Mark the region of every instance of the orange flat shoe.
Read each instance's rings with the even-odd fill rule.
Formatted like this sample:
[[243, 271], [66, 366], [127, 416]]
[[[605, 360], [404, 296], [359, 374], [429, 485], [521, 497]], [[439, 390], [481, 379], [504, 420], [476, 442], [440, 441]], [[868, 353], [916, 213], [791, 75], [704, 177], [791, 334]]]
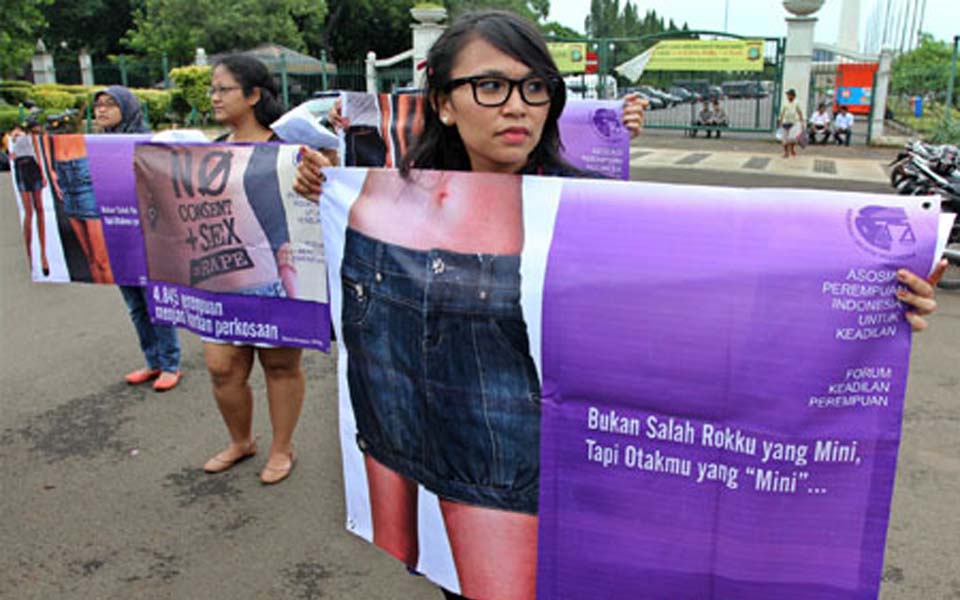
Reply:
[[251, 441], [247, 446], [244, 452], [237, 456], [232, 456], [229, 448], [219, 453], [208, 460], [203, 467], [204, 472], [212, 474], [223, 472], [244, 461], [254, 456], [257, 452], [256, 441]]
[[157, 378], [161, 374], [161, 370], [157, 369], [141, 368], [125, 375], [124, 378], [127, 383], [133, 385], [138, 385]]
[[178, 385], [181, 377], [181, 371], [169, 372], [164, 371], [159, 376], [153, 385], [153, 389], [158, 392], [163, 392], [171, 390]]
[[260, 477], [261, 484], [270, 485], [276, 484], [284, 480], [289, 476], [295, 465], [295, 458], [292, 451], [287, 455], [288, 459], [287, 463], [280, 466], [271, 466], [270, 459], [261, 472]]

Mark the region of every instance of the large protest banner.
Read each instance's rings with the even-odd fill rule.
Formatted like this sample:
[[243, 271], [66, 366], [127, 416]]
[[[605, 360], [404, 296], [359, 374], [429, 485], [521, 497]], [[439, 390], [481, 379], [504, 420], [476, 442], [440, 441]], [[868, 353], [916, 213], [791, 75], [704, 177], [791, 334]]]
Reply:
[[708, 188], [484, 174], [422, 172], [405, 181], [393, 170], [330, 169], [321, 206], [335, 327], [342, 340], [338, 369], [348, 527], [447, 588], [479, 600], [501, 598], [505, 586], [519, 597], [594, 599], [852, 599], [877, 597], [912, 336], [897, 299], [897, 267], [925, 274], [932, 266], [938, 215], [918, 199], [816, 191]]
[[291, 189], [298, 151], [296, 146], [273, 144], [156, 144], [138, 144], [135, 151], [136, 190], [146, 255], [151, 316], [158, 322], [181, 326], [204, 336], [227, 341], [328, 349], [330, 328], [323, 249], [317, 204], [299, 196]]
[[[20, 223], [34, 282], [79, 282], [137, 284], [142, 262], [142, 246], [136, 214], [132, 168], [133, 144], [148, 136], [125, 135], [119, 136], [67, 134], [63, 135], [21, 135], [12, 141], [14, 192], [19, 201]], [[136, 232], [132, 238], [124, 232], [131, 228]]]
[[[403, 156], [413, 144], [423, 127], [423, 98], [418, 94], [376, 94], [357, 92], [342, 92], [342, 113], [350, 124], [342, 134], [341, 163], [345, 166], [398, 167]], [[605, 176], [625, 180], [629, 178], [629, 133], [622, 124], [623, 108], [621, 101], [568, 99], [559, 121], [564, 157], [571, 165]]]

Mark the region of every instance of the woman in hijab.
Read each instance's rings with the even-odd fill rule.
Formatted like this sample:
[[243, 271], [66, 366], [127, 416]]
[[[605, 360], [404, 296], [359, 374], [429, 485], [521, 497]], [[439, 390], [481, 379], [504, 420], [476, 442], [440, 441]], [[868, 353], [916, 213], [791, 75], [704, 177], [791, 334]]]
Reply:
[[[150, 322], [145, 286], [119, 286], [138, 336], [146, 365], [125, 375], [127, 383], [134, 385], [154, 380], [153, 389], [159, 392], [170, 390], [180, 382], [180, 348], [175, 327], [156, 324]], [[127, 87], [113, 85], [95, 94], [93, 106], [96, 123], [104, 133], [113, 134], [149, 133], [150, 129], [144, 121], [139, 101]]]

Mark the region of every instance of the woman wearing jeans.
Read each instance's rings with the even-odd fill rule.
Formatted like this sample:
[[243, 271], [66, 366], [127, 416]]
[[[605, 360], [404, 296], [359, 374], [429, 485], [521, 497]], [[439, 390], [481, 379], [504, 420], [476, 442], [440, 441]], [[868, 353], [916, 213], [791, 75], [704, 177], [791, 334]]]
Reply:
[[[129, 310], [147, 365], [124, 376], [127, 383], [134, 385], [154, 380], [153, 388], [159, 392], [170, 390], [178, 384], [180, 377], [180, 348], [175, 327], [155, 324], [150, 321], [145, 287], [120, 285], [120, 290]], [[94, 101], [94, 112], [97, 123], [105, 133], [146, 133], [150, 130], [144, 123], [139, 102], [129, 89], [122, 86], [111, 86], [95, 95]]]

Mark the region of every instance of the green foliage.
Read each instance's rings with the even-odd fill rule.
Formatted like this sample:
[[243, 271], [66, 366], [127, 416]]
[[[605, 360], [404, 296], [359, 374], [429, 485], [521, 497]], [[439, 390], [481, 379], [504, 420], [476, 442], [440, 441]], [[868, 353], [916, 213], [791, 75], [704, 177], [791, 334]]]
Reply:
[[549, 37], [569, 39], [574, 38], [583, 38], [583, 34], [569, 27], [554, 21], [550, 21], [539, 26], [542, 34]]
[[174, 96], [171, 97], [171, 105], [175, 108], [182, 107], [182, 102], [191, 109], [195, 109], [199, 114], [204, 115], [213, 110], [207, 91], [211, 84], [211, 68], [207, 66], [189, 66], [185, 67], [175, 68], [170, 71], [170, 78], [176, 87]]
[[160, 122], [169, 120], [172, 103], [172, 91], [164, 90], [136, 89], [130, 89], [139, 101], [145, 112], [149, 117], [150, 123], [154, 125]]
[[462, 12], [486, 9], [495, 9], [511, 11], [535, 21], [541, 16], [541, 9], [545, 7], [546, 12], [549, 13], [549, 2], [543, 2], [523, 0], [446, 0], [445, 4], [450, 15], [453, 19]]
[[123, 49], [119, 41], [132, 25], [133, 6], [139, 4], [139, 0], [53, 0], [42, 10], [48, 24], [43, 33], [43, 38], [48, 47], [53, 53], [57, 64], [77, 64], [77, 53], [84, 48], [94, 57], [101, 57], [111, 53], [120, 53]]
[[921, 34], [920, 44], [912, 51], [899, 56], [894, 60], [892, 68], [892, 92], [897, 93], [904, 93], [911, 94], [932, 92], [939, 95], [944, 94], [948, 84], [949, 74], [952, 62], [952, 46], [946, 42], [937, 40], [928, 34]]
[[9, 103], [14, 105], [18, 105], [28, 99], [33, 86], [32, 83], [24, 81], [8, 81], [0, 82], [0, 98]]
[[20, 123], [19, 108], [0, 108], [0, 132], [5, 132], [10, 130], [15, 125]]
[[46, 112], [58, 112], [66, 109], [75, 107], [76, 103], [76, 99], [74, 95], [67, 92], [54, 90], [45, 89], [32, 91], [30, 98], [35, 104]]
[[47, 23], [41, 10], [52, 0], [0, 0], [0, 13], [3, 19], [3, 24], [0, 28], [0, 78], [19, 75], [33, 54], [37, 39]]
[[38, 91], [56, 91], [74, 94], [87, 94], [91, 92], [91, 87], [77, 84], [46, 83], [33, 85], [33, 90]]
[[[680, 30], [671, 18], [668, 24], [653, 10], [648, 10], [641, 19], [638, 6], [632, 0], [627, 0], [622, 10], [620, 6], [620, 0], [591, 0], [591, 7], [589, 15], [585, 19], [585, 30], [588, 37], [637, 37], [648, 35]], [[681, 30], [687, 31], [686, 23]]]
[[319, 34], [326, 12], [326, 3], [322, 0], [234, 0], [227, 10], [218, 0], [142, 0], [142, 5], [134, 13], [132, 27], [123, 42], [131, 49], [147, 54], [160, 55], [164, 53], [175, 63], [190, 62], [197, 47], [203, 47], [209, 54], [249, 49], [265, 43], [276, 43], [300, 51], [308, 49], [307, 38], [319, 40]]
[[329, 59], [337, 63], [345, 63], [362, 61], [368, 51], [373, 51], [381, 58], [391, 56], [406, 50], [410, 47], [411, 36], [409, 28], [412, 20], [409, 10], [416, 4], [415, 0], [328, 0], [329, 7], [323, 33], [322, 44], [327, 51]]
[[[930, 137], [931, 142], [937, 144], [949, 144], [960, 145], [960, 114], [949, 121], [942, 123], [933, 133]], [[954, 114], [958, 114], [956, 110]]]

